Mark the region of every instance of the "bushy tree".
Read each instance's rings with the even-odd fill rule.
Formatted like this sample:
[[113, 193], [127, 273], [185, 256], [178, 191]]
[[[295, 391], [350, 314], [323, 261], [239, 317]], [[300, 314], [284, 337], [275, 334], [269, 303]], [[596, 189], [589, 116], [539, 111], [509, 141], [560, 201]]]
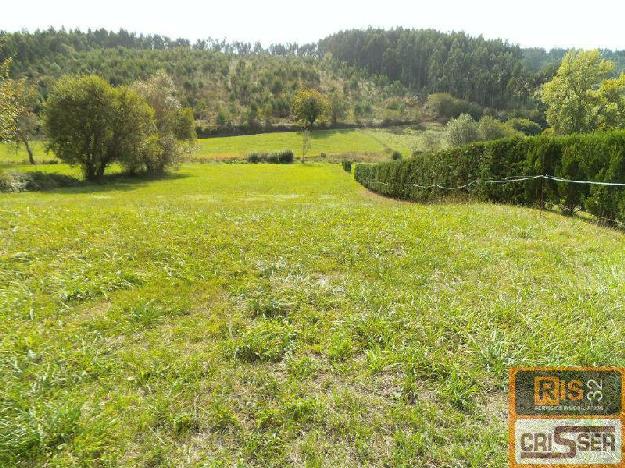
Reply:
[[92, 75], [81, 77], [64, 77], [57, 82], [48, 97], [45, 110], [45, 125], [48, 138], [48, 145], [60, 159], [68, 163], [81, 165], [86, 179], [93, 180], [102, 176], [113, 156], [110, 149], [114, 139], [114, 120], [116, 113], [113, 88], [102, 78]]
[[154, 174], [162, 173], [167, 167], [175, 163], [180, 152], [180, 141], [194, 139], [193, 115], [189, 110], [181, 108], [171, 93], [158, 78], [132, 87], [122, 87], [114, 88], [101, 78], [94, 76], [66, 77], [59, 80], [49, 97], [46, 105], [45, 122], [49, 140], [49, 147], [64, 161], [82, 166], [86, 179], [93, 180], [102, 177], [107, 166], [114, 161], [121, 163], [130, 174], [144, 171]]
[[332, 125], [336, 125], [340, 119], [345, 118], [347, 112], [347, 108], [343, 96], [334, 91], [330, 96], [328, 104], [329, 104], [329, 112]]
[[292, 104], [292, 112], [296, 119], [301, 122], [305, 129], [310, 129], [320, 117], [327, 113], [328, 109], [328, 102], [325, 96], [320, 92], [314, 89], [302, 89], [294, 96]]
[[178, 163], [183, 153], [190, 150], [190, 145], [196, 138], [193, 115], [191, 110], [183, 108], [176, 95], [176, 90], [173, 80], [165, 72], [160, 71], [147, 80], [137, 82], [133, 85], [133, 89], [146, 100], [149, 105], [153, 108], [156, 125], [156, 134], [152, 135], [143, 158], [143, 162], [148, 173], [160, 175], [167, 167]]
[[600, 116], [607, 101], [606, 90], [600, 90], [602, 82], [609, 77], [614, 68], [614, 63], [603, 59], [599, 50], [582, 51], [572, 50], [565, 55], [559, 68], [553, 79], [544, 85], [540, 92], [540, 97], [547, 107], [546, 116], [549, 124], [557, 134], [566, 134], [578, 132], [591, 132], [599, 127], [601, 120]]
[[475, 119], [479, 119], [482, 114], [482, 108], [477, 104], [460, 99], [457, 98], [448, 93], [435, 93], [428, 96], [425, 105], [425, 109], [434, 117], [445, 122], [462, 114], [469, 114]]
[[532, 136], [540, 134], [542, 130], [541, 126], [537, 123], [529, 119], [525, 118], [513, 118], [506, 121], [506, 125], [511, 128], [519, 132], [529, 136]]
[[448, 145], [455, 146], [461, 146], [473, 142], [478, 141], [479, 139], [478, 123], [469, 114], [461, 114], [458, 118], [450, 120], [446, 127]]
[[517, 131], [491, 116], [483, 116], [478, 123], [478, 132], [479, 140], [486, 141], [499, 139], [519, 135]]
[[112, 122], [113, 128], [113, 136], [109, 145], [110, 159], [118, 161], [124, 166], [129, 173], [134, 174], [145, 169], [146, 165], [145, 161], [151, 156], [151, 146], [156, 134], [155, 110], [134, 90], [128, 87], [121, 87], [114, 90], [114, 113]]

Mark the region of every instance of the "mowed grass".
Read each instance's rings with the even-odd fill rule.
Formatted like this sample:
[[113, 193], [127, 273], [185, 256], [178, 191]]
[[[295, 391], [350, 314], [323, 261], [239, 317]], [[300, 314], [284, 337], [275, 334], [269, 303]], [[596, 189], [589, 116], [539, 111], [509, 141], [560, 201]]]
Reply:
[[[253, 152], [272, 152], [289, 149], [299, 158], [302, 153], [302, 134], [298, 132], [278, 132], [253, 135], [248, 135], [229, 137], [220, 137], [198, 140], [196, 150], [194, 154], [194, 158], [218, 159], [231, 157], [242, 158]], [[323, 153], [329, 156], [365, 154], [382, 156], [389, 151], [388, 147], [365, 130], [355, 129], [347, 129], [345, 130], [319, 130], [311, 132], [310, 147], [307, 153], [308, 157], [317, 158]]]
[[383, 199], [369, 194], [336, 165], [290, 165], [188, 165], [165, 180], [116, 180], [112, 183], [46, 192], [0, 194], [0, 466], [224, 466], [346, 465], [421, 466], [505, 466], [507, 370], [510, 365], [625, 365], [625, 235], [580, 220], [524, 208], [481, 204], [418, 205]]

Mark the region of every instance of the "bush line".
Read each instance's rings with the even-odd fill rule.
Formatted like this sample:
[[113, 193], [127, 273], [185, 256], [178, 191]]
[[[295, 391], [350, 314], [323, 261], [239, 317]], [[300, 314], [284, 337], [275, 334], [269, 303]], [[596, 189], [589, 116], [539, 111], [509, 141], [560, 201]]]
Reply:
[[[486, 183], [487, 180], [502, 180], [510, 177], [544, 175], [549, 175], [571, 180], [625, 183], [625, 131], [605, 133], [583, 134], [557, 137], [545, 136], [506, 139], [479, 143], [420, 155], [408, 160], [356, 166], [354, 176], [357, 181], [372, 191], [390, 197], [418, 201], [433, 201], [455, 192], [465, 193], [478, 200], [525, 205], [541, 205], [559, 208], [568, 215], [580, 209], [612, 224], [625, 222], [625, 188], [577, 184], [547, 180], [531, 180], [522, 182], [499, 184]], [[430, 186], [457, 187], [477, 181], [465, 188], [452, 191]]]
[[294, 159], [294, 153], [289, 150], [279, 152], [275, 153], [252, 153], [247, 156], [247, 162], [255, 164], [259, 163], [282, 164], [288, 164], [293, 163]]

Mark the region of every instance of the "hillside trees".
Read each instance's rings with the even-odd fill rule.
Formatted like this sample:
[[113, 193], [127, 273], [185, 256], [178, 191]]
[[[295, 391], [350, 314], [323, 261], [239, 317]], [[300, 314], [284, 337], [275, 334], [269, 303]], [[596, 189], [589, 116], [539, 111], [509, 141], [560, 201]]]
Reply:
[[332, 35], [318, 42], [321, 54], [330, 53], [335, 57], [348, 63], [362, 68], [375, 75], [385, 75], [391, 80], [397, 80], [407, 87], [421, 93], [446, 92], [463, 99], [477, 103], [485, 107], [504, 108], [529, 103], [531, 96], [525, 84], [534, 78], [524, 67], [522, 50], [501, 40], [488, 40], [481, 37], [471, 37], [462, 32], [447, 34], [432, 30], [414, 30], [401, 28], [386, 30], [370, 28], [366, 30], [349, 30]]

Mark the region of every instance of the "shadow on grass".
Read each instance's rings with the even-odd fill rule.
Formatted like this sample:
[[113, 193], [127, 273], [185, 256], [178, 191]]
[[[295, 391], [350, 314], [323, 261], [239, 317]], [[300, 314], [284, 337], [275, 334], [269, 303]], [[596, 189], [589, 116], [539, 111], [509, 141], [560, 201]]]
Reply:
[[[315, 129], [311, 131], [311, 140], [320, 140], [327, 139], [335, 135], [352, 133], [356, 132], [356, 129], [332, 129], [328, 130], [320, 129]], [[296, 133], [301, 137], [302, 132], [300, 131]]]
[[4, 174], [0, 177], [0, 192], [52, 192], [60, 194], [91, 193], [118, 191], [131, 191], [155, 181], [168, 180], [175, 180], [190, 177], [190, 174], [176, 173], [168, 173], [157, 176], [143, 174], [137, 175], [130, 175], [125, 173], [107, 174], [96, 181], [79, 180], [78, 178], [66, 174], [31, 171], [29, 172], [19, 172]]
[[168, 173], [156, 176], [143, 174], [137, 175], [129, 175], [124, 173], [112, 174], [107, 174], [97, 181], [78, 181], [77, 185], [60, 189], [56, 189], [54, 193], [90, 193], [118, 191], [131, 191], [156, 181], [184, 179], [192, 175], [175, 172], [177, 173]]

